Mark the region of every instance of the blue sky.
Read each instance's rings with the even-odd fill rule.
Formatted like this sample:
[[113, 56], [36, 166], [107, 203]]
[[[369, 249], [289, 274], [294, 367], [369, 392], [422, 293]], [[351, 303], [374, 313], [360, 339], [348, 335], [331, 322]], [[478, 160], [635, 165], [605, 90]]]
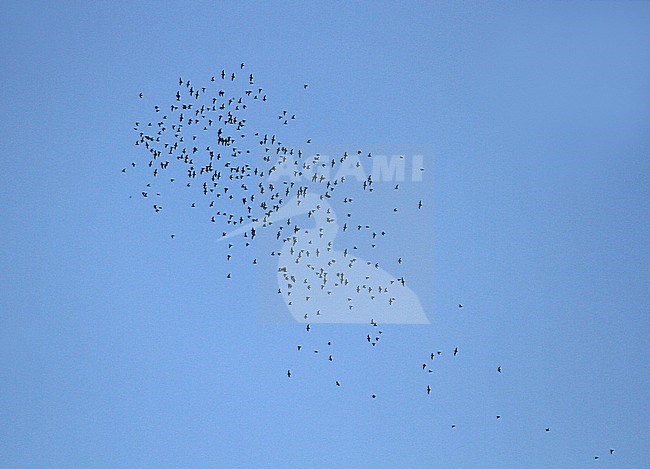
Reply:
[[[647, 467], [650, 441], [648, 390], [650, 175], [650, 6], [646, 3], [298, 3], [217, 3], [71, 2], [66, 5], [14, 2], [6, 6], [0, 42], [4, 51], [0, 191], [0, 465], [4, 467], [83, 466], [362, 467]], [[211, 224], [182, 207], [184, 199], [165, 198], [170, 209], [160, 217], [138, 198], [144, 178], [120, 170], [142, 154], [133, 145], [133, 121], [151, 116], [153, 105], [173, 101], [179, 75], [200, 83], [243, 62], [269, 94], [268, 112], [289, 109], [299, 117], [282, 138], [294, 143], [309, 138], [322, 147], [428, 148], [424, 181], [405, 185], [400, 204], [424, 199], [426, 211], [403, 209], [403, 218], [385, 216], [396, 197], [386, 183], [359, 213], [391, 233], [380, 258], [405, 257], [404, 272], [431, 320], [431, 325], [385, 325], [380, 346], [367, 347], [368, 325], [318, 325], [307, 336], [303, 324], [258, 320], [283, 310], [254, 288], [274, 280], [276, 272], [236, 264], [237, 278], [227, 283], [224, 245], [216, 242]], [[444, 351], [432, 373], [422, 373], [421, 365], [434, 350]], [[325, 348], [330, 340], [337, 360], [331, 364], [310, 350]]]

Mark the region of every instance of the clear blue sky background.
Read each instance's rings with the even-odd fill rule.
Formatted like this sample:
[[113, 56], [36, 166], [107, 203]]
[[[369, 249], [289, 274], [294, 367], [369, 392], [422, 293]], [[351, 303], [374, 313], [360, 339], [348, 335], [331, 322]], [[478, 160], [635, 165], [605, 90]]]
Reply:
[[[3, 7], [0, 175], [0, 466], [446, 467], [648, 467], [650, 450], [649, 373], [650, 187], [650, 3], [373, 3], [137, 2], [11, 2]], [[325, 144], [429, 145], [433, 150], [420, 191], [430, 209], [412, 230], [387, 225], [411, 240], [394, 244], [395, 252], [414, 260], [404, 266], [432, 321], [432, 326], [386, 326], [382, 348], [366, 348], [364, 326], [315, 327], [308, 346], [333, 339], [339, 359], [334, 370], [310, 354], [296, 355], [295, 344], [306, 340], [303, 325], [264, 324], [255, 320], [261, 304], [249, 288], [262, 273], [241, 268], [237, 282], [226, 283], [222, 249], [207, 224], [186, 212], [159, 218], [137, 198], [138, 180], [119, 171], [136, 157], [131, 122], [175, 93], [178, 75], [199, 81], [244, 61], [269, 92], [272, 105], [301, 115], [287, 137]], [[424, 376], [418, 368], [432, 350], [445, 351], [436, 372]], [[447, 355], [457, 345], [462, 351], [454, 360]], [[345, 386], [331, 386], [341, 376]]]

